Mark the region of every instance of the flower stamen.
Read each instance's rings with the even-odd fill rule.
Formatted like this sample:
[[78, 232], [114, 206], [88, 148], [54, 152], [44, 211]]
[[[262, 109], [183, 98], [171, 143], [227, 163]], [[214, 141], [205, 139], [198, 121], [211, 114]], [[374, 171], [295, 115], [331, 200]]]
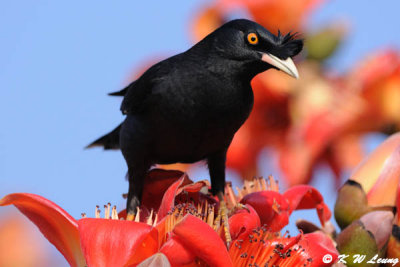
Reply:
[[110, 217], [110, 209], [111, 205], [109, 202], [106, 206], [105, 204], [104, 207], [105, 219], [109, 219]]
[[207, 224], [211, 227], [213, 226], [214, 216], [214, 206], [210, 207], [209, 206], [207, 211], [207, 205], [206, 203], [206, 207], [207, 213], [206, 211], [207, 217], [207, 221], [206, 219]]
[[[162, 242], [166, 242], [168, 235], [172, 231], [176, 224], [177, 224], [184, 218], [186, 214], [190, 214], [200, 219], [205, 222], [216, 231], [219, 229], [220, 223], [220, 217], [215, 217], [215, 204], [211, 204], [205, 201], [196, 206], [194, 203], [184, 203], [178, 204], [170, 210], [165, 218], [165, 222], [164, 233], [162, 234], [163, 238]], [[157, 221], [157, 215], [155, 219]]]
[[237, 195], [235, 193], [232, 187], [232, 183], [228, 182], [225, 185], [225, 197], [228, 207], [231, 208], [235, 207], [240, 201], [242, 199], [247, 195], [255, 192], [266, 191], [272, 191], [279, 192], [279, 186], [278, 181], [275, 180], [272, 175], [269, 175], [267, 179], [260, 177], [256, 178], [255, 176], [252, 180], [245, 180], [242, 188], [236, 187]]
[[235, 240], [229, 251], [234, 266], [278, 266], [282, 267], [295, 266], [306, 266], [312, 264], [312, 258], [308, 257], [305, 250], [299, 243], [304, 235], [301, 234], [293, 238], [286, 236], [287, 232], [283, 237], [278, 233], [270, 232], [264, 227], [253, 230], [253, 233], [248, 235], [248, 237], [242, 240]]
[[278, 201], [274, 198], [273, 200], [272, 209], [278, 214], [280, 214], [281, 210], [280, 212], [280, 205]]
[[101, 212], [99, 206], [100, 205], [96, 205], [95, 214], [95, 218], [100, 218], [100, 214]]
[[115, 204], [112, 209], [111, 218], [115, 220], [116, 220], [120, 219], [118, 218], [118, 214]]
[[153, 213], [153, 209], [152, 209], [148, 218], [147, 219], [147, 223], [148, 225], [152, 225], [152, 223], [153, 219], [152, 221]]
[[139, 207], [136, 208], [136, 213], [134, 221], [136, 222], [140, 222], [140, 213], [141, 211]]
[[[104, 205], [104, 219], [108, 219], [119, 220], [119, 218], [116, 206], [114, 205], [111, 209], [111, 203], [106, 204], [108, 205]], [[95, 210], [95, 218], [99, 219], [102, 217], [100, 216], [101, 212], [99, 205], [96, 205]], [[82, 218], [87, 218], [86, 213], [82, 213]]]
[[229, 207], [233, 206], [233, 207], [237, 205], [237, 203], [238, 203], [234, 192], [232, 187], [232, 183], [230, 182], [226, 182], [225, 187], [225, 194], [227, 201], [227, 203]]

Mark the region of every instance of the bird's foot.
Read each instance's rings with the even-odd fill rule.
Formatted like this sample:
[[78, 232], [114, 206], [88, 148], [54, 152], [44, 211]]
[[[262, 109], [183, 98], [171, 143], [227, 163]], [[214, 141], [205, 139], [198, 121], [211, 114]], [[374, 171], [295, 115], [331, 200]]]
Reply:
[[221, 219], [221, 222], [223, 229], [225, 237], [226, 243], [227, 248], [229, 249], [232, 239], [230, 234], [229, 223], [228, 218], [229, 212], [227, 208], [226, 203], [224, 199], [224, 196], [222, 192], [219, 192], [217, 195], [220, 201], [219, 212], [218, 210], [218, 215]]
[[132, 212], [128, 212], [126, 218], [127, 221], [133, 221], [135, 217], [135, 214]]

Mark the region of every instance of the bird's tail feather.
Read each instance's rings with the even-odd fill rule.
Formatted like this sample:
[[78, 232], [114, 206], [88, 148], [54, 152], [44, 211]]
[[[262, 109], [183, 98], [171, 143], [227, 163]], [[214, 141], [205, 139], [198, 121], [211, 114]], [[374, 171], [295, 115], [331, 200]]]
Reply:
[[121, 123], [120, 125], [114, 129], [114, 130], [107, 134], [101, 137], [93, 142], [84, 148], [103, 147], [104, 149], [105, 150], [116, 149], [120, 149], [119, 139], [119, 135], [121, 127]]

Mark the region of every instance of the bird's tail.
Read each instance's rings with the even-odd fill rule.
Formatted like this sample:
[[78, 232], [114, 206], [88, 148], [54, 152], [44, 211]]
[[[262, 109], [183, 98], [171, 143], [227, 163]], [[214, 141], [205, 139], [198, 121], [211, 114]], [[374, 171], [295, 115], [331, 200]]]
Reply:
[[120, 149], [119, 136], [120, 131], [121, 127], [121, 123], [120, 125], [114, 129], [114, 130], [107, 134], [101, 137], [93, 142], [87, 146], [85, 147], [88, 148], [99, 147], [103, 147], [105, 151], [106, 150], [115, 149]]

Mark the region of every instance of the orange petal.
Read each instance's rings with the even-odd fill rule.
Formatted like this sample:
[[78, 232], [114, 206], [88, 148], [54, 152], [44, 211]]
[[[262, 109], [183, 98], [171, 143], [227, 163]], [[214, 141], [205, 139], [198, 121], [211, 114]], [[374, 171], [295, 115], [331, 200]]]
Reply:
[[192, 215], [186, 215], [181, 222], [176, 225], [173, 231], [179, 238], [179, 240], [199, 258], [205, 261], [208, 265], [218, 267], [233, 267], [232, 263], [225, 245], [222, 240], [214, 230], [206, 223]]
[[15, 206], [36, 225], [45, 237], [60, 251], [71, 266], [85, 266], [85, 260], [80, 245], [78, 228], [76, 220], [60, 207], [54, 203], [38, 195], [25, 193], [14, 193], [6, 196], [0, 200], [0, 206], [4, 206], [13, 204]]
[[104, 267], [111, 266], [128, 266], [138, 264], [158, 251], [158, 243], [157, 230], [146, 224], [129, 221], [89, 218], [85, 218], [78, 221], [79, 230], [81, 238], [82, 249], [86, 259], [88, 266]]
[[367, 194], [368, 204], [372, 206], [395, 205], [396, 193], [400, 178], [400, 133], [397, 133], [388, 138], [363, 161], [356, 169], [351, 176], [351, 179], [356, 181], [362, 185], [362, 187]]

